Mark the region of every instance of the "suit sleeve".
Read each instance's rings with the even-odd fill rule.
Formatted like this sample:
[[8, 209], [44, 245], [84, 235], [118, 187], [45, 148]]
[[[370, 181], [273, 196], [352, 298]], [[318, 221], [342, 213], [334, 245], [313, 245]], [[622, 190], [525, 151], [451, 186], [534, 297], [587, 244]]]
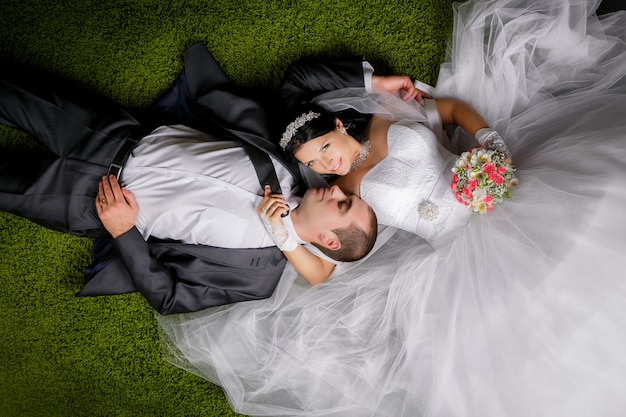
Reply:
[[185, 53], [184, 68], [171, 86], [159, 98], [151, 107], [155, 123], [182, 123], [213, 135], [221, 136], [225, 134], [237, 136], [237, 132], [256, 135], [262, 138], [269, 138], [269, 131], [265, 109], [256, 101], [249, 97], [229, 79], [203, 43], [195, 43]]
[[[285, 266], [286, 261], [277, 248], [265, 248], [257, 250], [213, 248], [197, 245], [173, 244], [148, 244], [134, 227], [128, 232], [114, 240], [114, 246], [122, 263], [127, 271], [136, 288], [159, 313], [164, 314], [191, 312], [210, 307], [244, 301], [266, 298], [272, 294]], [[205, 250], [214, 249], [214, 257], [209, 259], [198, 256], [197, 251]]]
[[365, 87], [364, 81], [363, 58], [351, 58], [337, 61], [314, 61], [306, 60], [293, 63], [286, 71], [280, 89], [281, 101], [288, 108], [310, 100], [319, 94], [338, 89], [352, 87]]

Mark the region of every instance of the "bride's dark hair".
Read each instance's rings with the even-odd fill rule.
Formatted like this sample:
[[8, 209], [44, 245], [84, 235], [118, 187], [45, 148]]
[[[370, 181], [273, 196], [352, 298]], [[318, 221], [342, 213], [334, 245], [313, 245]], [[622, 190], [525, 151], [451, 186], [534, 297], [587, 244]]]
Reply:
[[333, 131], [336, 127], [335, 120], [337, 119], [341, 120], [348, 134], [354, 136], [363, 131], [365, 125], [369, 119], [369, 115], [363, 115], [359, 113], [351, 112], [343, 112], [333, 113], [314, 103], [308, 102], [297, 107], [293, 112], [293, 116], [289, 123], [310, 112], [318, 113], [319, 117], [314, 118], [304, 123], [301, 127], [297, 128], [284, 148], [284, 150], [288, 157], [295, 161], [294, 154], [302, 144]]

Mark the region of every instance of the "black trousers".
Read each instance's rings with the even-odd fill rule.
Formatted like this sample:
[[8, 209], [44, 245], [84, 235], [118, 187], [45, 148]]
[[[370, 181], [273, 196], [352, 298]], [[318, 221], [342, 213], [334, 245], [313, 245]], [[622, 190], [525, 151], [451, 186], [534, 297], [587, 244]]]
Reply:
[[131, 115], [110, 101], [55, 76], [0, 62], [0, 123], [28, 132], [46, 148], [45, 153], [27, 154], [3, 150], [0, 156], [0, 209], [29, 219], [47, 228], [80, 236], [94, 237], [106, 234], [95, 210], [95, 198], [101, 177], [107, 173], [110, 164], [126, 141], [137, 141], [146, 134], [139, 122]]

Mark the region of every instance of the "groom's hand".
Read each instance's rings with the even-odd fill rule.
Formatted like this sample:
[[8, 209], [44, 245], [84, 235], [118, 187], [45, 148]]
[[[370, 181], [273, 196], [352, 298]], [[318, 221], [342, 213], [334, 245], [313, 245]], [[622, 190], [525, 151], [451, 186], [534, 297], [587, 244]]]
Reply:
[[96, 209], [99, 217], [103, 225], [113, 238], [116, 238], [132, 229], [135, 225], [138, 209], [134, 196], [131, 192], [120, 186], [115, 176], [104, 176], [99, 184], [99, 191], [96, 200]]
[[384, 76], [372, 75], [372, 88], [383, 90], [389, 92], [401, 91], [403, 99], [408, 102], [410, 100], [414, 99], [421, 104], [423, 103], [423, 98], [433, 98], [428, 94], [414, 87], [414, 85], [410, 77], [406, 76], [393, 75], [391, 76]]

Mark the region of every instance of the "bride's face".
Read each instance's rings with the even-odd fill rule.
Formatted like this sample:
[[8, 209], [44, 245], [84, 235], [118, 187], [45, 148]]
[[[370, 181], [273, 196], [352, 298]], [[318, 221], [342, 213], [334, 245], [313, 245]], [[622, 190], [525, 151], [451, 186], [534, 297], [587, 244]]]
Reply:
[[359, 143], [351, 136], [346, 133], [342, 126], [326, 134], [311, 140], [301, 145], [293, 155], [303, 164], [307, 166], [317, 173], [323, 174], [346, 175], [349, 171], [353, 162], [359, 154]]

